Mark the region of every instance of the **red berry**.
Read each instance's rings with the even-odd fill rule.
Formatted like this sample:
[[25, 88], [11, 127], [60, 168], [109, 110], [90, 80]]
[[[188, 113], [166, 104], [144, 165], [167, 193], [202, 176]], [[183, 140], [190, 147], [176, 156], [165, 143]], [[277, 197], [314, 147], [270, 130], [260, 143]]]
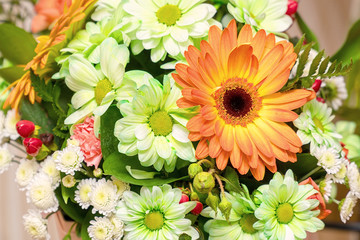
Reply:
[[22, 120], [16, 123], [16, 129], [18, 133], [21, 137], [26, 138], [30, 137], [33, 132], [34, 132], [35, 128], [35, 126], [33, 122], [26, 120]]
[[189, 199], [188, 195], [184, 194], [183, 193], [179, 202], [180, 204], [186, 202], [190, 201], [189, 200]]
[[286, 14], [290, 16], [296, 13], [298, 6], [298, 2], [295, 0], [288, 0], [288, 6]]
[[197, 215], [198, 215], [202, 212], [203, 208], [203, 204], [201, 202], [197, 201], [197, 203], [193, 210], [191, 212], [192, 214]]
[[325, 99], [321, 98], [322, 97], [317, 97], [316, 99], [318, 102], [325, 103]]
[[34, 157], [38, 154], [43, 144], [41, 140], [37, 138], [25, 138], [23, 142], [23, 144], [25, 147], [26, 148], [26, 152], [30, 155]]
[[312, 86], [312, 89], [316, 92], [318, 92], [321, 86], [322, 80], [318, 79], [317, 78]]

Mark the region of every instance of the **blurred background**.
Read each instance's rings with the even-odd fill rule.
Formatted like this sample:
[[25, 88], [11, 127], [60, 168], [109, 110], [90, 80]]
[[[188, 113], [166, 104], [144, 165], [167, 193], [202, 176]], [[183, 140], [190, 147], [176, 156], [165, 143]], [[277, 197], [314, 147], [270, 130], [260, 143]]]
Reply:
[[[319, 39], [320, 49], [325, 49], [326, 55], [333, 55], [341, 47], [345, 40], [349, 29], [360, 17], [360, 0], [300, 0], [299, 5], [298, 12], [306, 23]], [[30, 206], [26, 202], [25, 193], [18, 190], [18, 186], [14, 183], [16, 166], [14, 165], [8, 171], [0, 175], [0, 240], [25, 240], [30, 239], [26, 234], [23, 229], [22, 217]], [[314, 235], [309, 236], [309, 239], [316, 240], [356, 240], [360, 239], [360, 217], [359, 206], [355, 209], [354, 214], [349, 223], [345, 225], [341, 223], [336, 204], [332, 204], [328, 207], [334, 212], [324, 221], [328, 224], [325, 230]], [[0, 22], [10, 21], [29, 31], [31, 23], [31, 19], [34, 15], [34, 10], [32, 0], [0, 0]], [[350, 107], [358, 107], [358, 99], [360, 92], [358, 88], [353, 88], [352, 94], [346, 105]], [[359, 111], [353, 111], [346, 109], [339, 112], [348, 118], [357, 121], [359, 127], [360, 115]], [[302, 36], [301, 32], [295, 22], [288, 32], [290, 36]], [[360, 78], [360, 75], [354, 73], [359, 72], [359, 63], [353, 67], [353, 79]], [[49, 231], [56, 231], [54, 220], [49, 222]], [[340, 194], [338, 199], [345, 196], [341, 188], [338, 190]]]

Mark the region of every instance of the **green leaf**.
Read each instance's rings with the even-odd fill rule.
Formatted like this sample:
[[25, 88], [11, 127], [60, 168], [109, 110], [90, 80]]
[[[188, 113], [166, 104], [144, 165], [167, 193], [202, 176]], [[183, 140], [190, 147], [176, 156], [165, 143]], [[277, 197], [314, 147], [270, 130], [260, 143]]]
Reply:
[[241, 192], [241, 188], [239, 180], [239, 177], [235, 169], [231, 167], [228, 166], [225, 171], [224, 178], [227, 179], [225, 187], [227, 191], [228, 189], [229, 193], [230, 191]]
[[312, 62], [310, 68], [309, 72], [309, 76], [310, 76], [316, 73], [316, 71], [318, 68], [324, 54], [324, 50], [320, 51], [322, 52], [319, 52]]
[[299, 41], [298, 39], [298, 41], [294, 48], [294, 52], [298, 55], [300, 51], [302, 48], [304, 41], [305, 37], [305, 33], [301, 38]]
[[314, 44], [313, 48], [318, 51], [319, 51], [319, 44], [316, 36], [307, 25], [303, 20], [299, 14], [297, 13], [296, 12], [295, 17], [296, 19], [300, 29], [305, 35], [305, 38], [307, 42], [313, 42]]
[[327, 68], [329, 63], [330, 58], [329, 56], [325, 58], [321, 63], [319, 67], [318, 75], [319, 73], [320, 75], [324, 73], [325, 73], [325, 72]]
[[115, 152], [118, 152], [118, 145], [119, 141], [118, 140], [114, 135], [114, 128], [116, 121], [122, 118], [122, 116], [119, 110], [116, 106], [110, 106], [106, 113], [102, 115], [100, 119], [101, 123], [100, 129], [102, 154], [105, 160], [109, 155], [110, 155]]
[[167, 176], [163, 173], [161, 173], [161, 176], [154, 177], [153, 179], [137, 179], [131, 176], [127, 170], [126, 171], [126, 166], [130, 166], [132, 168], [149, 172], [153, 172], [154, 170], [153, 168], [141, 166], [137, 156], [127, 156], [118, 152], [114, 152], [104, 160], [103, 167], [105, 175], [111, 175], [125, 182], [136, 185], [144, 186], [148, 186], [161, 185], [177, 181], [186, 179], [188, 178], [187, 171], [176, 171], [171, 173]]
[[312, 45], [313, 44], [308, 44], [304, 46], [304, 50], [303, 51], [299, 57], [299, 62], [296, 74], [296, 76], [300, 77], [303, 73], [305, 66], [308, 60], [309, 55]]
[[95, 217], [96, 216], [92, 214], [90, 210], [89, 210], [86, 215], [83, 221], [83, 223], [81, 227], [81, 239], [84, 240], [91, 240], [91, 238], [90, 238], [87, 230], [90, 225], [90, 221], [94, 219]]
[[20, 64], [24, 65], [31, 61], [35, 54], [34, 50], [37, 44], [37, 43], [31, 34], [22, 29], [15, 26], [15, 25], [5, 23], [0, 25], [0, 51], [5, 58], [9, 60], [16, 65]]
[[125, 167], [128, 172], [133, 178], [138, 179], [153, 179], [156, 174], [159, 174], [159, 172], [150, 172], [137, 169], [132, 169], [131, 166], [127, 166]]
[[33, 86], [37, 94], [41, 97], [43, 101], [52, 102], [53, 102], [53, 85], [50, 80], [47, 84], [46, 84], [44, 80], [40, 79], [40, 77], [36, 75], [31, 71], [30, 74], [30, 78]]
[[25, 72], [23, 68], [24, 67], [20, 67], [14, 66], [13, 67], [1, 68], [0, 71], [0, 76], [4, 78], [8, 83], [11, 83], [21, 78]]
[[360, 20], [359, 20], [353, 24], [348, 33], [347, 38], [342, 46], [338, 51], [338, 52], [331, 57], [332, 62], [336, 59], [345, 63], [345, 64], [349, 64], [353, 58], [353, 61], [360, 59]]

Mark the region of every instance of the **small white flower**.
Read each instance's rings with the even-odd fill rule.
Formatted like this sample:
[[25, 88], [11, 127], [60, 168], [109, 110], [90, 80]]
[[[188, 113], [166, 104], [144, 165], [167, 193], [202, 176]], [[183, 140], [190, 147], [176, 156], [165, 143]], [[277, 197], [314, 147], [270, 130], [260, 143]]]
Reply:
[[357, 165], [353, 162], [351, 163], [350, 163], [347, 169], [347, 176], [350, 189], [350, 193], [351, 191], [356, 197], [360, 198], [360, 174]]
[[340, 169], [341, 165], [341, 159], [339, 153], [336, 149], [332, 148], [328, 148], [325, 146], [321, 146], [323, 147], [316, 148], [313, 155], [318, 159], [318, 161], [317, 165], [320, 166], [325, 169], [328, 174], [333, 174], [337, 173]]
[[331, 175], [327, 174], [324, 180], [320, 182], [320, 191], [322, 194], [326, 202], [328, 202], [330, 198], [332, 189], [332, 180]]
[[113, 225], [114, 227], [114, 233], [113, 240], [119, 240], [123, 237], [124, 233], [124, 223], [118, 216], [114, 215], [112, 215], [109, 219]]
[[24, 224], [25, 229], [33, 239], [40, 240], [46, 240], [50, 239], [50, 236], [47, 231], [47, 226], [48, 222], [47, 219], [43, 219], [39, 211], [37, 211], [30, 209], [27, 214], [23, 216]]
[[22, 159], [16, 171], [16, 181], [19, 185], [20, 186], [20, 190], [25, 190], [27, 186], [33, 178], [40, 166], [35, 160], [32, 160]]
[[358, 198], [351, 192], [348, 192], [345, 199], [343, 199], [341, 204], [339, 205], [340, 211], [340, 217], [343, 223], [345, 223], [349, 220], [353, 213], [353, 210], [356, 205], [357, 201]]
[[120, 196], [121, 198], [123, 194], [126, 191], [130, 190], [130, 186], [129, 184], [122, 181], [118, 179], [113, 176], [112, 175], [111, 179], [113, 183], [117, 188], [117, 192]]
[[339, 77], [325, 78], [322, 83], [320, 91], [322, 95], [323, 94], [327, 104], [335, 110], [338, 110], [341, 105], [342, 105], [342, 101], [346, 99], [348, 96], [344, 77], [342, 76], [337, 76]]
[[3, 140], [3, 138], [5, 138], [4, 134], [4, 130], [5, 116], [3, 111], [0, 111], [0, 144]]
[[48, 213], [55, 212], [58, 208], [59, 204], [55, 194], [51, 179], [48, 175], [43, 173], [38, 173], [33, 179], [29, 185], [28, 185], [26, 194], [27, 198], [27, 201], [33, 203], [41, 212]]
[[58, 153], [55, 160], [56, 166], [58, 170], [67, 174], [74, 175], [75, 171], [79, 171], [81, 168], [81, 164], [84, 160], [84, 157], [80, 147], [77, 147], [73, 145], [70, 145]]
[[338, 172], [332, 175], [332, 178], [335, 183], [344, 184], [345, 182], [345, 178], [347, 174], [347, 167], [349, 164], [348, 160], [342, 158], [341, 165], [340, 163], [340, 168]]
[[10, 152], [7, 146], [7, 144], [2, 145], [4, 146], [0, 146], [0, 174], [6, 171], [9, 167], [11, 163], [13, 156]]
[[19, 120], [20, 122], [20, 115], [16, 113], [15, 109], [12, 109], [8, 111], [5, 118], [4, 127], [4, 135], [5, 137], [9, 137], [12, 140], [16, 140], [18, 137], [19, 139], [19, 134], [17, 132], [16, 128], [16, 124]]
[[40, 171], [45, 173], [46, 174], [52, 179], [52, 183], [54, 187], [57, 187], [59, 185], [60, 181], [60, 172], [57, 168], [56, 170], [56, 165], [54, 160], [52, 156], [49, 157], [47, 157], [41, 164], [40, 163], [41, 167]]
[[114, 226], [108, 218], [104, 217], [95, 217], [95, 220], [91, 220], [90, 222], [90, 226], [88, 227], [88, 231], [89, 235], [92, 240], [112, 240], [113, 235], [114, 231]]
[[115, 212], [115, 208], [120, 198], [120, 196], [117, 191], [117, 187], [112, 183], [112, 181], [104, 179], [100, 179], [94, 186], [93, 189], [90, 193], [90, 202], [93, 207], [94, 207], [92, 211], [94, 214], [97, 212], [106, 216], [110, 214]]
[[67, 146], [74, 146], [79, 147], [80, 145], [79, 141], [78, 140], [69, 138], [67, 141]]
[[90, 205], [90, 197], [89, 195], [92, 189], [96, 183], [96, 179], [92, 178], [88, 179], [86, 179], [79, 181], [81, 182], [77, 185], [77, 189], [75, 192], [75, 201], [82, 207], [80, 208], [87, 209]]

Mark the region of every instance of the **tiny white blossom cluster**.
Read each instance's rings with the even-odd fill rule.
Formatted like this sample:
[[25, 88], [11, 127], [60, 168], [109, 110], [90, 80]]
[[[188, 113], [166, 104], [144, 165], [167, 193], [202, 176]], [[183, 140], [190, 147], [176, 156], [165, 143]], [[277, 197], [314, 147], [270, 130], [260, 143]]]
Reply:
[[27, 214], [23, 216], [23, 221], [26, 232], [34, 239], [39, 240], [49, 240], [50, 236], [47, 231], [47, 225], [48, 223], [47, 219], [43, 219], [39, 211], [34, 210], [30, 209]]
[[119, 240], [123, 237], [124, 231], [124, 223], [115, 215], [110, 216], [112, 217], [95, 217], [95, 220], [90, 221], [90, 226], [88, 227], [88, 231], [89, 235], [92, 240]]
[[16, 130], [16, 124], [20, 119], [20, 115], [16, 113], [15, 109], [10, 109], [6, 114], [6, 116], [1, 110], [0, 113], [0, 143], [6, 140], [15, 140], [20, 137]]

